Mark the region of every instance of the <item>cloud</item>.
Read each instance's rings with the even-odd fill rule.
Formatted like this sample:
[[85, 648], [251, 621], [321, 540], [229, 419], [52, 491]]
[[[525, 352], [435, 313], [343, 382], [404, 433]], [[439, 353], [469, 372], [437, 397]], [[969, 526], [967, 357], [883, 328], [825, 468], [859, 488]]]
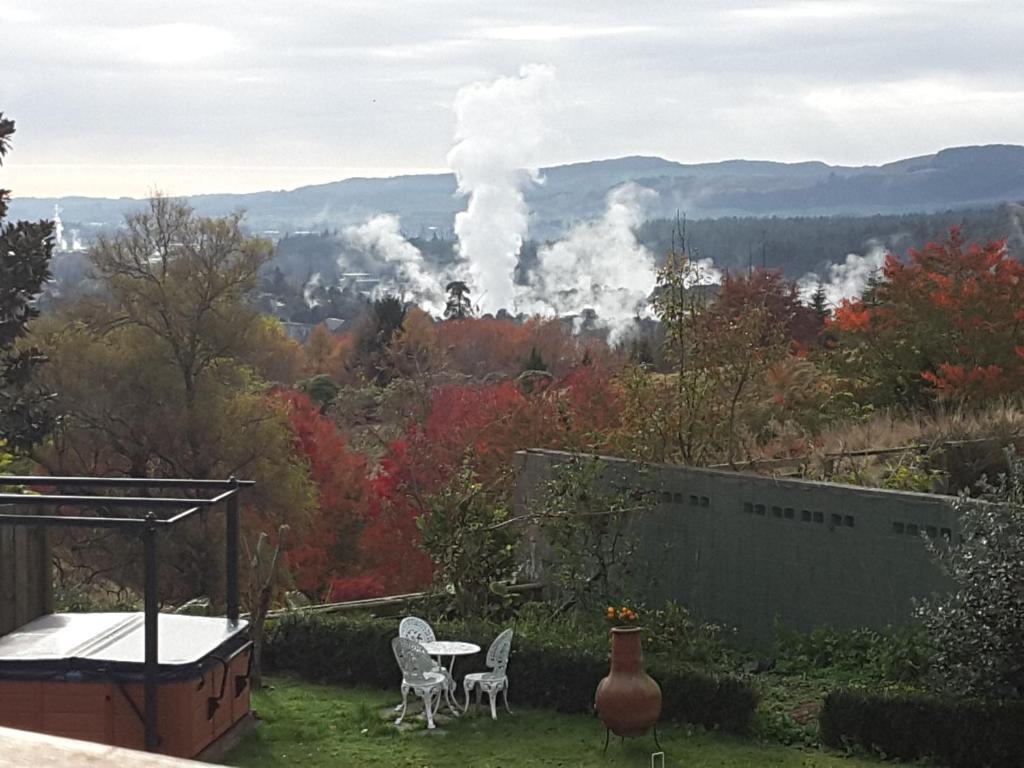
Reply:
[[[947, 145], [1019, 141], [1024, 132], [1024, 72], [1011, 54], [1024, 36], [1024, 17], [1016, 1], [945, 2], [941, 0], [770, 2], [760, 0], [569, 4], [538, 0], [493, 4], [456, 0], [417, 0], [396, 12], [388, 4], [358, 0], [344, 3], [267, 1], [255, 12], [240, 12], [237, 4], [190, 0], [167, 3], [126, 3], [121, 0], [5, 0], [0, 69], [4, 74], [4, 111], [19, 121], [19, 133], [3, 183], [25, 194], [89, 193], [90, 178], [82, 173], [70, 189], [57, 174], [41, 178], [15, 164], [147, 164], [353, 167], [433, 169], [443, 165], [456, 119], [447, 106], [462, 82], [489, 82], [536, 57], [557, 68], [565, 100], [551, 127], [573, 141], [545, 147], [538, 165], [634, 154], [655, 154], [689, 163], [728, 158], [815, 159], [858, 165], [933, 152]], [[214, 169], [189, 178], [181, 191], [241, 191], [297, 186], [295, 175], [272, 170], [242, 174]], [[143, 196], [154, 180], [112, 171], [92, 177], [95, 187]]]
[[530, 25], [495, 26], [480, 29], [476, 35], [488, 40], [522, 42], [561, 42], [601, 38], [649, 34], [657, 30], [657, 27], [642, 25], [621, 25], [593, 26], [574, 24], [535, 24]]

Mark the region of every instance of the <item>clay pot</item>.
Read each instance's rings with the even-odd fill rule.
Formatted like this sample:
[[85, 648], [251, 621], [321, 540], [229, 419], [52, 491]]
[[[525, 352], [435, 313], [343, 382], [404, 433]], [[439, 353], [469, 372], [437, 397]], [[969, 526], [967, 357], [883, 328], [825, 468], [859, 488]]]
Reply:
[[644, 670], [641, 643], [641, 629], [637, 627], [614, 627], [611, 631], [612, 650], [610, 674], [598, 684], [595, 701], [598, 716], [607, 728], [620, 737], [632, 737], [644, 735], [659, 719], [662, 699], [660, 687]]

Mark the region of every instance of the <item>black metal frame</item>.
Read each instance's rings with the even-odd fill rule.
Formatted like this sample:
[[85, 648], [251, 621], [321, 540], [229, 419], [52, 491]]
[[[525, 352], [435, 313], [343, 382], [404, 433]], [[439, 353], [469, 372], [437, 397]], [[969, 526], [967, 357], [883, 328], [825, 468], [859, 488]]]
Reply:
[[[159, 596], [158, 591], [158, 534], [208, 508], [224, 503], [226, 510], [226, 576], [225, 580], [226, 616], [231, 624], [237, 625], [239, 618], [238, 556], [239, 552], [239, 515], [238, 498], [241, 490], [252, 486], [255, 482], [235, 479], [217, 480], [16, 476], [0, 475], [0, 486], [50, 487], [58, 489], [179, 489], [199, 492], [221, 491], [211, 498], [141, 497], [118, 496], [0, 493], [0, 505], [48, 507], [104, 507], [112, 509], [145, 510], [144, 518], [109, 516], [19, 515], [0, 511], [0, 526], [103, 528], [119, 529], [139, 535], [144, 544], [144, 664], [145, 742], [147, 751], [155, 751], [159, 745], [157, 722]], [[168, 518], [158, 517], [157, 510], [177, 512]]]

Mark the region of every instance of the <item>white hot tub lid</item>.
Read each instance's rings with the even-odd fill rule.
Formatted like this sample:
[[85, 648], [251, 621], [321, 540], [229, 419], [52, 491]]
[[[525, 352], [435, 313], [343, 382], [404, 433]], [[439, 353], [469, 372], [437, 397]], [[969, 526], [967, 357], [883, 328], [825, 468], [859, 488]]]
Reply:
[[[144, 615], [139, 613], [58, 613], [40, 617], [0, 638], [0, 662], [54, 661], [68, 659], [83, 659], [116, 663], [142, 664], [145, 657]], [[196, 663], [248, 626], [246, 621], [233, 623], [224, 618], [202, 617], [160, 613], [158, 621], [158, 655], [160, 665], [184, 665]]]

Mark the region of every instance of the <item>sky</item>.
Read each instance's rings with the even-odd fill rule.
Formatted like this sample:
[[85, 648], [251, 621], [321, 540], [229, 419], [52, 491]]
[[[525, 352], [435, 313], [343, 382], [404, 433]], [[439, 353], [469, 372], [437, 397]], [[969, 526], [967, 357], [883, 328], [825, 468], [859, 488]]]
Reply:
[[0, 110], [18, 123], [11, 151], [0, 171], [0, 185], [18, 196], [145, 196], [156, 190], [174, 195], [283, 189], [352, 177], [443, 171], [454, 138], [454, 96], [462, 86], [516, 74], [525, 63], [554, 66], [559, 90], [541, 165], [642, 154], [691, 163], [727, 159], [817, 160], [850, 165], [876, 164], [965, 144], [1024, 143], [1024, 16], [1017, 0], [781, 0], [640, 0], [633, 2], [534, 0], [305, 0], [246, 2], [219, 0], [0, 0]]

